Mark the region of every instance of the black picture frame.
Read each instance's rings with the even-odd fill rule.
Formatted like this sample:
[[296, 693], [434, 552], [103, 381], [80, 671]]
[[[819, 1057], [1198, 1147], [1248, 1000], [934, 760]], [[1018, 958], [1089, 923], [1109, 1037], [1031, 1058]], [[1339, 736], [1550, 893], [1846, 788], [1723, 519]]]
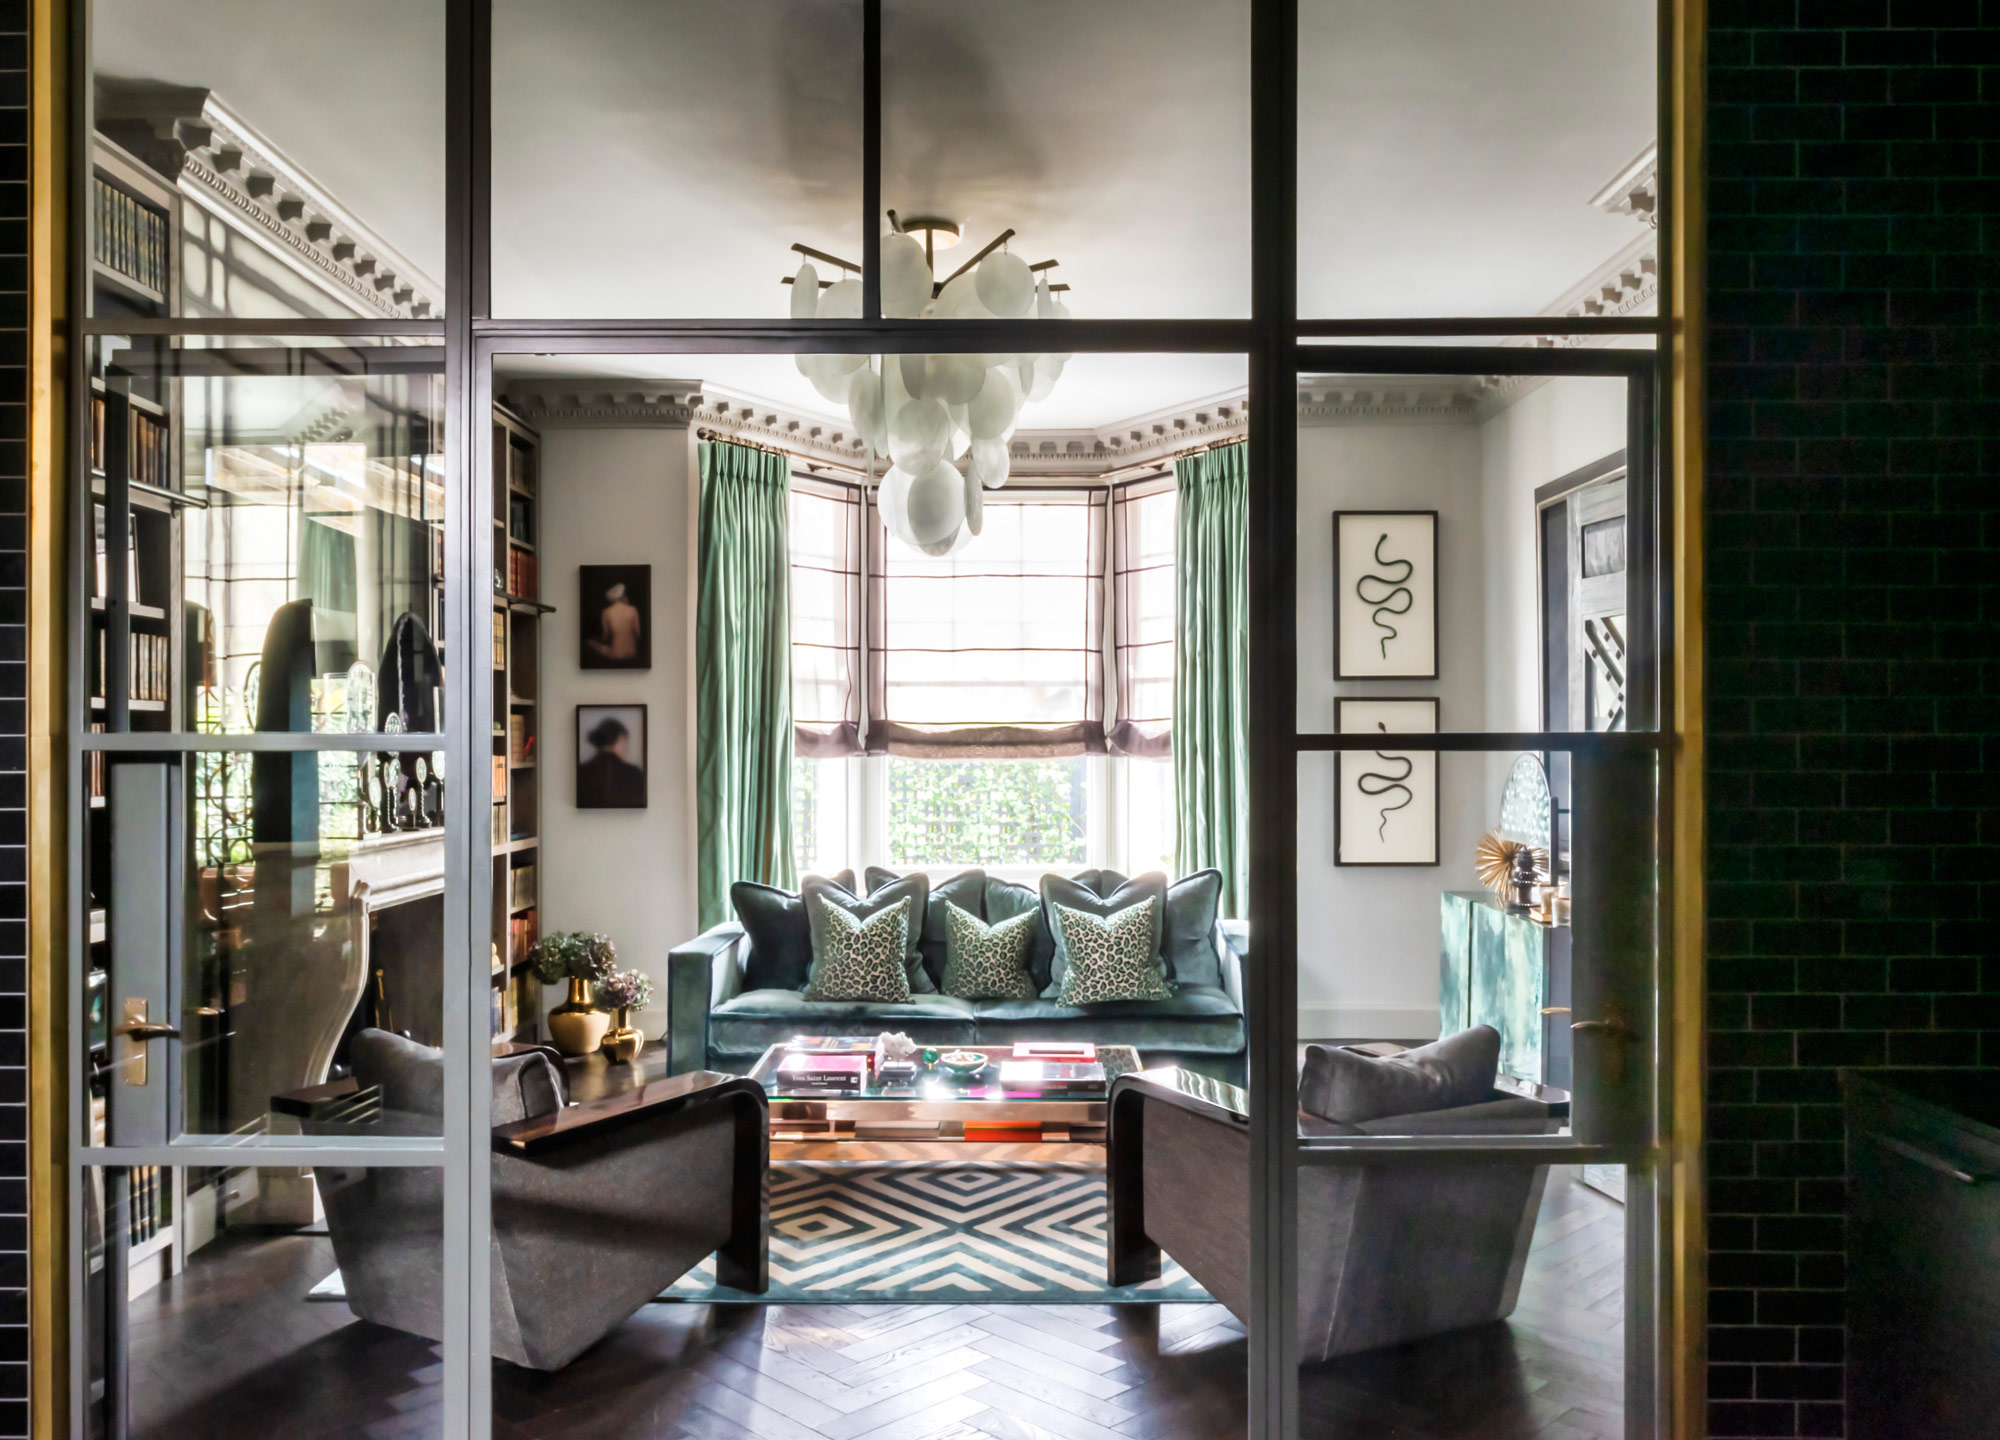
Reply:
[[[589, 565], [579, 567], [578, 667], [585, 670], [645, 671], [652, 667], [652, 618], [649, 564]], [[625, 606], [635, 609], [636, 617], [611, 613]], [[636, 637], [628, 628], [636, 622]]]
[[[595, 703], [576, 705], [576, 805], [579, 810], [648, 809], [649, 744], [646, 703]], [[607, 722], [616, 722], [624, 731], [625, 755], [612, 753], [612, 741], [598, 731]], [[637, 760], [629, 758], [636, 749]]]
[[[1398, 776], [1385, 776], [1394, 787], [1420, 773], [1427, 774], [1431, 792], [1430, 859], [1350, 858], [1346, 851], [1344, 802], [1350, 765], [1364, 764], [1375, 758], [1375, 752], [1341, 750], [1335, 756], [1334, 817], [1334, 865], [1341, 867], [1366, 868], [1435, 868], [1441, 866], [1441, 775], [1440, 754], [1437, 750], [1400, 752], [1398, 757], [1410, 761], [1411, 769]], [[1438, 733], [1441, 726], [1441, 702], [1437, 697], [1356, 695], [1335, 697], [1335, 728], [1340, 734], [1356, 733], [1349, 725], [1345, 710], [1349, 706], [1411, 705], [1428, 706], [1431, 719], [1430, 733]], [[1388, 733], [1426, 733], [1412, 731]]]
[[[1334, 673], [1337, 680], [1437, 680], [1440, 669], [1438, 649], [1440, 634], [1438, 562], [1438, 510], [1338, 510], [1333, 513], [1332, 561]], [[1400, 553], [1389, 560], [1390, 565], [1409, 563], [1413, 569], [1399, 580], [1394, 573], [1342, 573], [1343, 526], [1367, 520], [1417, 521], [1428, 533], [1418, 561]], [[1409, 663], [1377, 662], [1353, 644], [1343, 646], [1343, 636], [1351, 621], [1359, 631], [1362, 613], [1374, 614], [1369, 630], [1384, 647], [1401, 639], [1418, 641], [1416, 655]], [[1381, 600], [1391, 601], [1397, 593], [1407, 594], [1410, 604], [1398, 612], [1363, 598], [1355, 587], [1376, 582]], [[1420, 627], [1408, 636], [1378, 617], [1386, 613], [1411, 618], [1405, 623]]]

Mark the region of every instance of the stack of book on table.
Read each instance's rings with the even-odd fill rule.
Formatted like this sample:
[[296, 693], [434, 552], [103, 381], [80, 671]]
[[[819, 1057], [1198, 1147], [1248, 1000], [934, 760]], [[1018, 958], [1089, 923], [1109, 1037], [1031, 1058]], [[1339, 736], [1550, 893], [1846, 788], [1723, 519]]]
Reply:
[[782, 1080], [795, 1086], [859, 1091], [865, 1086], [870, 1060], [868, 1053], [833, 1053], [809, 1051], [788, 1051], [777, 1067]]
[[1095, 1045], [1090, 1043], [1016, 1042], [1011, 1059], [1000, 1062], [1001, 1083], [1011, 1089], [1035, 1089], [1047, 1094], [1101, 1090], [1107, 1081], [1104, 1066], [1097, 1059]]

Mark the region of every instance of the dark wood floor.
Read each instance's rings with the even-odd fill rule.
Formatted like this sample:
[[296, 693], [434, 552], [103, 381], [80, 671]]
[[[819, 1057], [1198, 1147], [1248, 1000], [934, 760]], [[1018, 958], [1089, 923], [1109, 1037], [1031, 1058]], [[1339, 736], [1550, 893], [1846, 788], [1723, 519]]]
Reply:
[[[654, 1304], [562, 1372], [550, 1376], [497, 1365], [493, 1393], [496, 1436], [687, 1440], [1210, 1440], [1242, 1433], [1247, 1347], [1242, 1327], [1219, 1306], [824, 1305], [731, 1307]], [[438, 1434], [441, 1367], [436, 1346], [353, 1319], [341, 1304], [303, 1304], [301, 1296], [334, 1266], [326, 1238], [235, 1236], [204, 1249], [186, 1274], [132, 1303], [134, 1433], [149, 1440], [249, 1440], [253, 1436], [394, 1437]], [[1552, 1173], [1518, 1310], [1510, 1322], [1308, 1368], [1300, 1377], [1304, 1435], [1380, 1440], [1615, 1440], [1622, 1435], [1622, 1209], [1559, 1171]]]

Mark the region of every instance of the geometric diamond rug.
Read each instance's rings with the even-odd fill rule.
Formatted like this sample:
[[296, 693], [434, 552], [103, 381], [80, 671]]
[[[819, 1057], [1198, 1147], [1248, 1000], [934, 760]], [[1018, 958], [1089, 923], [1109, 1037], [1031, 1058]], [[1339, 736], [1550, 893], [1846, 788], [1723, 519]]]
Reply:
[[716, 1285], [712, 1258], [691, 1271], [658, 1297], [662, 1301], [737, 1303], [977, 1301], [984, 1303], [1125, 1303], [1206, 1302], [1212, 1297], [1168, 1256], [1160, 1279], [1125, 1288], [1106, 1285], [1106, 1192], [1103, 1166], [1080, 1162], [975, 1162], [969, 1163], [908, 1162], [873, 1164], [794, 1162], [770, 1167], [770, 1289], [761, 1296]]

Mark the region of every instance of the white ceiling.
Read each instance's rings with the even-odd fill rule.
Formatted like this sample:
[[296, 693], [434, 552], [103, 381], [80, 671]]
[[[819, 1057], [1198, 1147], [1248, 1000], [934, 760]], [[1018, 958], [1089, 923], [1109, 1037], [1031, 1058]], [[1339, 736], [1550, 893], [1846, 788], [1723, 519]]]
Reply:
[[444, 5], [437, 0], [94, 0], [93, 35], [98, 74], [209, 88], [395, 248], [440, 282], [445, 277]]
[[[494, 301], [500, 315], [783, 317], [794, 240], [855, 259], [860, 251], [860, 5], [851, 0], [494, 0]], [[1301, 0], [1301, 310], [1308, 315], [1537, 313], [1634, 237], [1633, 221], [1591, 210], [1589, 197], [1653, 138], [1654, 0]], [[1222, 317], [1248, 314], [1249, 106], [1247, 0], [885, 0], [885, 205], [962, 219], [972, 246], [1011, 224], [1026, 259], [1060, 258], [1075, 314], [1094, 317]], [[396, 247], [443, 275], [443, 3], [426, 0], [97, 0], [97, 49], [101, 71], [211, 87]], [[1224, 357], [1077, 357], [1054, 397], [1023, 416], [1034, 427], [1096, 426], [1240, 385], [1242, 362]], [[700, 376], [798, 408], [826, 409], [786, 361], [715, 357]], [[690, 374], [683, 356], [653, 366], [662, 377]], [[610, 371], [645, 373], [624, 357]]]

